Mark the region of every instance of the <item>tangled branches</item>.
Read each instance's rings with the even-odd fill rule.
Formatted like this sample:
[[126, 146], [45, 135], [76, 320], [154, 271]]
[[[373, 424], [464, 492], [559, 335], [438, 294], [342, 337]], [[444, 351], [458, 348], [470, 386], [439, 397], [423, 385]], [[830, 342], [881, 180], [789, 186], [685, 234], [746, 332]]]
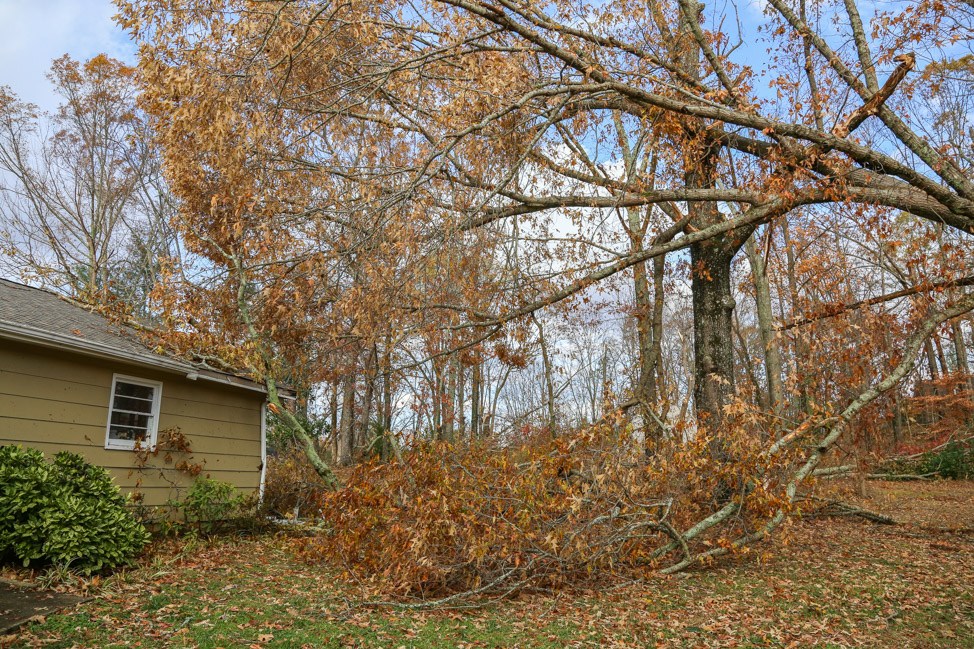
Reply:
[[[759, 529], [785, 503], [780, 497], [783, 472], [765, 464], [759, 443], [743, 432], [724, 436], [732, 459], [714, 459], [710, 439], [665, 443], [650, 454], [626, 431], [605, 424], [561, 439], [516, 448], [462, 447], [433, 444], [419, 448], [395, 463], [362, 465], [352, 473], [344, 490], [325, 495], [320, 505], [328, 533], [301, 542], [305, 558], [330, 562], [382, 593], [402, 597], [504, 596], [517, 591], [597, 584], [618, 577], [636, 577], [673, 564], [686, 564], [708, 548], [729, 545], [734, 537]], [[734, 512], [710, 528], [692, 524], [726, 509], [729, 502]], [[728, 503], [713, 502], [719, 485], [734, 485]], [[765, 478], [756, 485], [748, 477], [761, 474]]]
[[328, 532], [302, 543], [306, 559], [330, 562], [381, 593], [421, 597], [429, 605], [473, 595], [505, 596], [516, 591], [587, 585], [653, 570], [668, 573], [746, 548], [774, 531], [794, 508], [799, 489], [862, 412], [911, 371], [925, 339], [944, 322], [974, 308], [974, 295], [967, 295], [943, 309], [932, 309], [905, 343], [900, 360], [883, 380], [867, 388], [835, 414], [812, 417], [771, 443], [755, 432], [756, 419], [743, 407], [728, 407], [718, 436], [699, 433], [691, 440], [665, 439], [649, 452], [622, 423], [609, 421], [569, 436], [516, 448], [462, 447], [434, 444], [418, 448], [389, 465], [367, 464], [354, 469], [344, 490], [324, 495], [319, 504]]

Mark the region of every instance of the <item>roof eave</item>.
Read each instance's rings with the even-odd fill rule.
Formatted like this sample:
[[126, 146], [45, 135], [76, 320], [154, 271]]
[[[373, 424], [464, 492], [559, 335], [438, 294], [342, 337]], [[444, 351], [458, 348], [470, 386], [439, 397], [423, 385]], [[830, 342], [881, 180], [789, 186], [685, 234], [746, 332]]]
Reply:
[[122, 353], [108, 345], [92, 341], [79, 339], [47, 331], [40, 331], [5, 320], [0, 320], [0, 337], [57, 349], [69, 348], [78, 353], [92, 357], [115, 361], [120, 360], [136, 365], [182, 374], [187, 378], [200, 379], [226, 386], [239, 388], [266, 394], [266, 386], [238, 376], [198, 368], [190, 364], [160, 356], [141, 355]]

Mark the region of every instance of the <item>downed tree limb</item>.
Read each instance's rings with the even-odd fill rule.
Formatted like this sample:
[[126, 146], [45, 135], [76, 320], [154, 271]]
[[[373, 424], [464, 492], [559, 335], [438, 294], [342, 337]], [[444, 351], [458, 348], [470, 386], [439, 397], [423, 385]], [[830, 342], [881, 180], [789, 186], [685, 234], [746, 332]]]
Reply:
[[923, 481], [936, 479], [940, 474], [937, 472], [930, 472], [932, 473], [920, 474], [867, 474], [866, 478], [869, 480], [894, 481]]
[[[864, 478], [867, 480], [886, 481], [922, 481], [935, 479], [939, 475], [936, 471], [924, 474], [897, 474], [875, 473], [865, 474]], [[812, 473], [813, 477], [824, 479], [839, 478], [849, 477], [856, 472], [856, 467], [852, 466], [841, 466], [817, 469]]]
[[857, 468], [855, 465], [842, 465], [844, 466], [829, 467], [817, 469], [811, 474], [815, 477], [825, 478], [832, 477], [843, 477], [847, 474], [854, 472]]
[[832, 500], [811, 496], [805, 499], [821, 503], [818, 508], [806, 515], [813, 516], [856, 516], [879, 524], [892, 525], [898, 524], [896, 520], [888, 516], [839, 500]]
[[[837, 416], [829, 419], [830, 424], [827, 433], [815, 444], [803, 465], [795, 471], [786, 488], [786, 497], [789, 503], [795, 503], [800, 485], [813, 474], [822, 460], [847, 431], [854, 418], [867, 406], [898, 384], [913, 368], [926, 340], [941, 324], [974, 309], [974, 293], [962, 297], [945, 309], [935, 311], [926, 318], [905, 344], [902, 359], [889, 375], [877, 385], [864, 391]], [[787, 515], [785, 508], [779, 508], [764, 527], [750, 534], [744, 535], [724, 545], [682, 560], [662, 570], [663, 575], [680, 571], [694, 564], [724, 555], [768, 536], [780, 525]], [[730, 517], [738, 508], [733, 501], [684, 533], [684, 538], [690, 538]], [[765, 454], [769, 458], [787, 449], [799, 440], [800, 436], [788, 435], [771, 446]], [[813, 430], [822, 426], [803, 426], [799, 427], [804, 430]], [[748, 487], [749, 492], [756, 487], [753, 480]]]

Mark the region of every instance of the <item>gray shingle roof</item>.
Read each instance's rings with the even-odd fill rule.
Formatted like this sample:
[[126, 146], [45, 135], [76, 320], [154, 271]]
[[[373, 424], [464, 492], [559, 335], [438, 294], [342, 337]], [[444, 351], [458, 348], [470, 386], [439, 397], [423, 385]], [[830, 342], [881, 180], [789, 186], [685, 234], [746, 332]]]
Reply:
[[170, 356], [155, 353], [141, 342], [136, 331], [130, 327], [117, 325], [102, 316], [46, 290], [31, 287], [0, 278], [0, 338], [28, 341], [51, 347], [66, 348], [85, 354], [111, 357], [138, 364], [195, 376], [238, 387], [262, 390], [261, 386], [241, 377], [216, 371]]

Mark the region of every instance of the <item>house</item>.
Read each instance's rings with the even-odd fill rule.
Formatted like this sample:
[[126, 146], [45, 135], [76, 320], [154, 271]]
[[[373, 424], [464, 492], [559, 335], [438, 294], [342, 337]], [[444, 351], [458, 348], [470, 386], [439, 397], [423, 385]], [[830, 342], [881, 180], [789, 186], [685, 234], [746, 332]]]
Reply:
[[246, 379], [154, 352], [141, 343], [137, 333], [50, 292], [0, 279], [0, 445], [21, 444], [38, 448], [49, 455], [64, 450], [79, 453], [90, 462], [107, 468], [124, 493], [131, 493], [146, 506], [157, 506], [184, 495], [197, 474], [230, 483], [246, 494], [263, 489], [266, 435], [264, 386]]

